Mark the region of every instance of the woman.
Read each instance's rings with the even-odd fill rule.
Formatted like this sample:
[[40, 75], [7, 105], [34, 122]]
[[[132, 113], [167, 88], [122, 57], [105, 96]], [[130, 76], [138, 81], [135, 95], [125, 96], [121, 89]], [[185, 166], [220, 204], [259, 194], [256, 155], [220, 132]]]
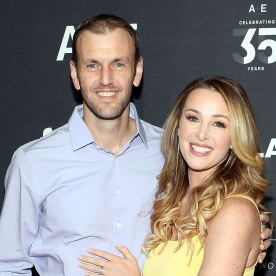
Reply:
[[[165, 165], [160, 175], [159, 186], [152, 216], [152, 234], [146, 239], [145, 246], [146, 250], [151, 250], [144, 269], [144, 275], [169, 275], [168, 270], [173, 275], [181, 275], [181, 268], [190, 275], [253, 275], [256, 262], [259, 252], [259, 240], [260, 226], [258, 210], [266, 211], [261, 202], [269, 182], [262, 177], [263, 162], [258, 153], [258, 137], [256, 124], [251, 106], [244, 90], [239, 84], [232, 80], [220, 77], [208, 80], [199, 79], [189, 84], [179, 98], [166, 123], [163, 150], [165, 158]], [[167, 254], [167, 271], [161, 270], [157, 272], [156, 264], [162, 261]], [[179, 270], [173, 272], [174, 268]], [[179, 260], [181, 264], [176, 264]]]
[[[232, 80], [220, 76], [209, 80], [199, 79], [189, 84], [180, 95], [173, 109], [166, 122], [163, 143], [163, 153], [165, 157], [165, 164], [159, 177], [159, 184], [151, 220], [152, 234], [147, 237], [144, 244], [145, 251], [149, 253], [143, 271], [143, 276], [182, 275], [253, 275], [259, 252], [259, 248], [261, 227], [259, 211], [268, 212], [261, 203], [269, 183], [262, 175], [263, 167], [263, 162], [258, 153], [259, 149], [258, 133], [251, 105], [245, 92], [239, 84]], [[135, 259], [130, 256], [131, 262], [125, 262], [124, 271], [129, 271], [124, 275], [140, 275]], [[112, 266], [105, 266], [106, 275], [112, 275]], [[92, 253], [105, 257], [102, 252], [93, 250]], [[128, 255], [127, 249], [119, 247], [120, 251]]]

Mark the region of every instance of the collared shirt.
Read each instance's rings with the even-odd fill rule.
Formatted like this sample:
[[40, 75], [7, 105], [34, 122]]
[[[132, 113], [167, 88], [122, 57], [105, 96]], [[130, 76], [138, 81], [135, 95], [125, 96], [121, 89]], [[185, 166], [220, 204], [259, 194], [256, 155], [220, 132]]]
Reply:
[[0, 222], [0, 275], [31, 275], [29, 268], [34, 265], [40, 275], [46, 276], [73, 275], [84, 275], [84, 271], [78, 265], [78, 256], [85, 254], [88, 248], [95, 248], [105, 250], [115, 254], [119, 254], [115, 247], [117, 243], [128, 247], [138, 260], [140, 267], [142, 267], [145, 257], [141, 249], [144, 238], [150, 232], [150, 213], [156, 189], [157, 179], [163, 164], [163, 157], [160, 151], [160, 138], [163, 130], [139, 119], [135, 107], [131, 103], [130, 116], [136, 120], [136, 133], [133, 137], [116, 155], [96, 144], [88, 128], [82, 119], [82, 106], [76, 107], [68, 123], [64, 126], [37, 140], [22, 146], [15, 152], [5, 178], [5, 184], [6, 192]]

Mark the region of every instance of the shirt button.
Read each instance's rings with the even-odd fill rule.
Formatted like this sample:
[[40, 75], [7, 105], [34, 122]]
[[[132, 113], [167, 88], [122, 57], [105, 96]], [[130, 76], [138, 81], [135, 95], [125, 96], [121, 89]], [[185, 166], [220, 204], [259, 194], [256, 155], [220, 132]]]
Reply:
[[123, 192], [118, 188], [117, 190], [116, 188], [116, 194], [119, 195]]
[[117, 221], [116, 226], [117, 228], [121, 228], [122, 227], [122, 223], [118, 222]]

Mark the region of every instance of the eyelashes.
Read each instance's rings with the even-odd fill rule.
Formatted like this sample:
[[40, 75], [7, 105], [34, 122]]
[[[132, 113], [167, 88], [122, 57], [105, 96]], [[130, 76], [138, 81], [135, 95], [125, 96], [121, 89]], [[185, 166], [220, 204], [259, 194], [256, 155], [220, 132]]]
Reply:
[[197, 117], [193, 115], [188, 115], [187, 114], [186, 119], [190, 121], [195, 122], [199, 121], [198, 117]]
[[219, 121], [216, 121], [214, 124], [214, 125], [219, 127], [222, 128], [226, 128], [226, 126], [223, 122]]
[[[189, 121], [194, 122], [200, 122], [200, 121], [199, 117], [198, 117], [194, 115], [186, 115], [186, 119]], [[218, 121], [215, 121], [211, 124], [213, 125], [220, 128], [225, 128], [228, 126], [222, 121], [216, 120]]]

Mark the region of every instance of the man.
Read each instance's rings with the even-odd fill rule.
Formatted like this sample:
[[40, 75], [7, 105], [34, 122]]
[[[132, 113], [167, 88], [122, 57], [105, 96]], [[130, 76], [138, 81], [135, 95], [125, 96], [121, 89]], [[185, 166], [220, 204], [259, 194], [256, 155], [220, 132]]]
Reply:
[[138, 40], [134, 31], [125, 20], [111, 15], [100, 15], [84, 22], [76, 30], [73, 41], [73, 57], [70, 65], [72, 81], [76, 89], [81, 90], [84, 105], [76, 107], [68, 123], [45, 137], [22, 146], [15, 153], [5, 178], [6, 192], [0, 223], [0, 275], [30, 275], [30, 268], [34, 265], [39, 274], [46, 276], [53, 275], [83, 275], [84, 271], [78, 265], [78, 256], [90, 248], [96, 248], [119, 254], [116, 247], [117, 243], [128, 246], [142, 268], [145, 257], [141, 250], [143, 240], [149, 231], [149, 213], [151, 209], [157, 182], [156, 178], [162, 168], [163, 158], [160, 149], [160, 141], [162, 130], [139, 119], [135, 107], [130, 101], [132, 85], [139, 86], [143, 70], [143, 62], [139, 52]]

